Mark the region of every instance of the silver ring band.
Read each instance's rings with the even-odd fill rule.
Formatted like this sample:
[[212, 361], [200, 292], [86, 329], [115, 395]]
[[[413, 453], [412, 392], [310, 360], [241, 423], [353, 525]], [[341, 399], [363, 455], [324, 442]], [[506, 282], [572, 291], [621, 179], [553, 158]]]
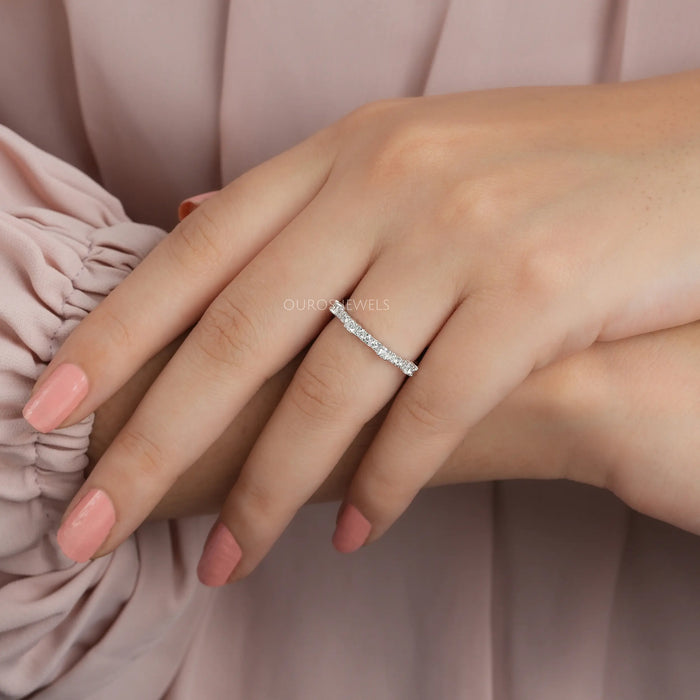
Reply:
[[340, 301], [334, 300], [329, 310], [343, 323], [345, 329], [360, 339], [361, 341], [374, 350], [377, 355], [402, 370], [404, 374], [411, 376], [418, 370], [418, 366], [414, 363], [399, 356], [380, 342], [351, 317]]

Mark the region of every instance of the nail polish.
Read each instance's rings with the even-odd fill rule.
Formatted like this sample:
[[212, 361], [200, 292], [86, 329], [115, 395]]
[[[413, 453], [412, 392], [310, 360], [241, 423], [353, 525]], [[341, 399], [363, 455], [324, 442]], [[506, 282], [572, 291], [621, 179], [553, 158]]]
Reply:
[[64, 363], [57, 368], [44, 383], [36, 394], [25, 405], [22, 412], [25, 419], [37, 430], [44, 433], [52, 431], [66, 419], [86, 396], [88, 392], [88, 379], [82, 369], [76, 365], [68, 363]]
[[219, 192], [219, 190], [215, 190], [190, 197], [184, 200], [179, 204], [178, 211], [178, 218], [180, 222], [185, 218], [204, 201]]
[[341, 512], [332, 540], [333, 545], [339, 552], [346, 553], [353, 552], [360, 548], [366, 541], [371, 531], [371, 524], [354, 505], [347, 503]]
[[242, 551], [234, 536], [224, 524], [219, 522], [211, 532], [206, 542], [198, 565], [197, 572], [200, 582], [208, 586], [220, 586], [226, 583], [242, 557]]
[[78, 562], [87, 562], [99, 548], [105, 540], [116, 520], [114, 507], [108, 495], [100, 489], [91, 489], [81, 499], [60, 527], [57, 534], [58, 544], [68, 557]]

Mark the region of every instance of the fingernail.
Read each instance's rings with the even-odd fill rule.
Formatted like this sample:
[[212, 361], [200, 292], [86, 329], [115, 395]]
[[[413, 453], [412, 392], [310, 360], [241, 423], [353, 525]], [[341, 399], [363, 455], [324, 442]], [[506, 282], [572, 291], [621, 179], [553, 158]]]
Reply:
[[104, 541], [112, 528], [116, 519], [114, 507], [108, 495], [100, 489], [91, 489], [83, 497], [60, 527], [57, 534], [58, 543], [65, 554], [72, 559], [78, 562], [88, 561], [95, 553]]
[[63, 422], [85, 397], [88, 392], [88, 379], [82, 369], [75, 364], [65, 363], [59, 366], [44, 383], [40, 389], [25, 405], [22, 412], [25, 419], [37, 430], [41, 432], [50, 432]]
[[198, 565], [197, 572], [200, 582], [208, 586], [220, 586], [226, 583], [242, 556], [242, 551], [234, 536], [224, 524], [219, 522], [210, 534], [206, 543]]
[[220, 191], [216, 190], [196, 195], [182, 201], [179, 205], [178, 210], [178, 216], [180, 222], [204, 201]]
[[332, 540], [333, 545], [339, 552], [346, 553], [353, 552], [361, 547], [367, 539], [371, 530], [371, 524], [354, 505], [348, 503], [342, 510]]

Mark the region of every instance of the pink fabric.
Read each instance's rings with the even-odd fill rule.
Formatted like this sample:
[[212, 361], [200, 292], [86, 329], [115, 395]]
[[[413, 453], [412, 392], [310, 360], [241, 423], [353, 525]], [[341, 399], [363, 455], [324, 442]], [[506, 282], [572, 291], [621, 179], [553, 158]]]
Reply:
[[695, 0], [590, 0], [513, 2], [509, 0], [225, 0], [32, 1], [1, 4], [0, 10], [0, 216], [0, 697], [58, 699], [324, 698], [519, 700], [646, 700], [695, 698], [700, 684], [700, 539], [631, 511], [608, 493], [566, 482], [489, 483], [425, 490], [385, 537], [366, 550], [344, 557], [329, 546], [337, 503], [304, 508], [254, 575], [232, 586], [207, 590], [196, 581], [196, 563], [213, 516], [145, 524], [111, 556], [75, 565], [56, 547], [55, 530], [64, 508], [81, 483], [92, 419], [48, 435], [36, 434], [20, 416], [34, 381], [69, 331], [126, 275], [175, 222], [179, 199], [211, 190], [364, 102], [383, 97], [524, 84], [582, 83], [629, 78], [700, 67], [699, 10]]

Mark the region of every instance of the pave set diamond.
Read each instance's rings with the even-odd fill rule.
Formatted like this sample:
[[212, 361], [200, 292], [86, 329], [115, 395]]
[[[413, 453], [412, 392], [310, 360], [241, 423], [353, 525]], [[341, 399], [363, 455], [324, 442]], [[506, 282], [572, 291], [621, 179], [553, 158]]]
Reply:
[[418, 366], [414, 363], [399, 356], [384, 345], [368, 332], [356, 321], [349, 314], [340, 301], [334, 300], [329, 310], [341, 321], [346, 329], [375, 351], [379, 357], [389, 362], [403, 371], [406, 375], [411, 376], [418, 370]]

